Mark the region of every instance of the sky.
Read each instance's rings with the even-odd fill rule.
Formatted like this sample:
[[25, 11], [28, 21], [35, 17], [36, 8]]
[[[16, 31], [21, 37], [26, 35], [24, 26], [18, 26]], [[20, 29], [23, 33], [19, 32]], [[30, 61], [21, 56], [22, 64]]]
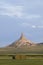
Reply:
[[24, 36], [28, 39], [32, 41], [37, 43], [42, 42], [43, 42], [43, 0], [0, 0], [0, 47], [3, 47], [8, 45], [15, 41], [20, 37], [21, 33], [24, 33]]

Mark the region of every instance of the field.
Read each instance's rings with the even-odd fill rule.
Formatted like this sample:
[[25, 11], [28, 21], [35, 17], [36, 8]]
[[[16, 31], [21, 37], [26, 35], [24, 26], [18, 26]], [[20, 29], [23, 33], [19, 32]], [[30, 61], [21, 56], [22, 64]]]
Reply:
[[14, 60], [8, 59], [10, 60], [6, 59], [0, 59], [0, 65], [43, 65], [43, 60], [41, 59], [34, 59], [22, 60]]
[[[11, 55], [0, 55], [0, 65], [43, 65], [43, 54], [42, 55], [40, 54], [40, 55], [27, 55], [26, 57], [27, 57], [27, 59], [23, 59], [23, 56], [22, 59], [19, 59], [17, 58], [17, 59], [12, 59], [12, 56]], [[18, 55], [17, 55], [18, 56]], [[18, 59], [18, 60], [17, 60]]]
[[[20, 49], [18, 48], [18, 49], [15, 49], [15, 48], [0, 48], [0, 65], [43, 65], [43, 45], [40, 45], [39, 46], [38, 45], [33, 47], [33, 46], [28, 48], [22, 48], [22, 49]], [[15, 56], [17, 54], [17, 56], [16, 57], [17, 59], [14, 59], [12, 57]], [[24, 60], [23, 56], [24, 57], [23, 55], [25, 55], [26, 56], [26, 59]], [[19, 56], [20, 53], [20, 56]], [[18, 58], [18, 57], [20, 57]], [[22, 56], [21, 55], [22, 55]], [[20, 59], [19, 58], [20, 58]], [[17, 59], [18, 59], [18, 60]]]

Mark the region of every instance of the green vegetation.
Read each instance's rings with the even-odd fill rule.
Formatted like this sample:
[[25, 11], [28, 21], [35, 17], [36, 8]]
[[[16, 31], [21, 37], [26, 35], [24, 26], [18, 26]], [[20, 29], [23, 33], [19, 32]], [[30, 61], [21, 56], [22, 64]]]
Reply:
[[17, 53], [22, 54], [22, 53], [25, 54], [43, 54], [43, 45], [38, 45], [34, 46], [30, 46], [29, 48], [18, 48], [10, 47], [0, 48], [0, 55], [4, 55], [11, 54], [19, 54]]
[[23, 60], [11, 60], [5, 59], [3, 60], [4, 59], [0, 60], [0, 65], [43, 65], [43, 60], [42, 59], [38, 60], [40, 59], [35, 59]]
[[43, 59], [43, 54], [32, 54], [30, 55], [26, 54], [28, 55], [24, 54], [14, 54], [16, 55], [12, 54], [14, 55], [0, 55], [0, 59], [16, 59], [14, 60], [20, 59], [18, 60], [27, 59]]
[[[17, 59], [14, 59], [12, 58], [13, 55], [0, 55], [0, 65], [43, 65], [43, 55], [38, 55], [36, 54], [36, 55], [26, 55], [27, 56], [27, 59], [23, 59], [23, 56], [22, 56], [22, 59], [18, 59], [19, 55], [17, 55]], [[18, 59], [18, 60], [17, 59]]]

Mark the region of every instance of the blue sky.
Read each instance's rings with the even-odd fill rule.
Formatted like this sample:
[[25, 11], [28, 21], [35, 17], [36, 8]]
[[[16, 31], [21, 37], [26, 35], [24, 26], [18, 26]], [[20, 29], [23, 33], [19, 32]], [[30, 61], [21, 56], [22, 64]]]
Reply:
[[19, 38], [22, 32], [23, 32], [27, 39], [28, 39], [34, 42], [43, 42], [43, 0], [0, 0], [0, 47], [1, 47], [11, 44], [11, 43]]

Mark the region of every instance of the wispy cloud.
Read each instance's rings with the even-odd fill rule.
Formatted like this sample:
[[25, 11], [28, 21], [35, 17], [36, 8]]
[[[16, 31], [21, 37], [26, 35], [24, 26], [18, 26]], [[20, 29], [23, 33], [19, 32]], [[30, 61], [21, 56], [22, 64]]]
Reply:
[[35, 26], [37, 25], [32, 25], [32, 28], [41, 29], [42, 28], [43, 30], [43, 26], [39, 25]]
[[0, 15], [4, 15], [11, 16], [21, 17], [22, 16], [22, 12], [23, 6], [14, 6], [10, 4], [8, 4], [4, 2], [0, 2]]
[[26, 22], [19, 24], [20, 26], [24, 27], [28, 28], [27, 27], [35, 29], [39, 29], [43, 28], [43, 26], [39, 25], [34, 25], [29, 23], [29, 22]]
[[30, 24], [25, 22], [22, 23], [18, 25], [20, 25], [24, 27], [26, 27], [30, 26]]
[[43, 26], [36, 26], [39, 28], [43, 28]]
[[24, 12], [24, 7], [26, 6], [22, 6], [18, 5], [20, 6], [14, 5], [12, 5], [5, 2], [0, 2], [0, 15], [5, 15], [13, 17], [15, 16], [16, 17], [24, 19], [29, 19], [40, 18], [41, 16], [37, 14], [38, 15], [34, 14], [30, 14], [29, 16], [29, 13], [25, 12], [24, 14], [23, 10]]
[[37, 28], [37, 26], [35, 25], [30, 26], [33, 28]]
[[32, 14], [28, 15], [28, 14], [24, 16], [24, 18], [29, 19], [40, 18], [41, 16], [37, 14], [38, 15], [34, 14]]
[[35, 25], [30, 26], [35, 29], [41, 29], [42, 28], [43, 30], [43, 26], [37, 25], [38, 26]]

